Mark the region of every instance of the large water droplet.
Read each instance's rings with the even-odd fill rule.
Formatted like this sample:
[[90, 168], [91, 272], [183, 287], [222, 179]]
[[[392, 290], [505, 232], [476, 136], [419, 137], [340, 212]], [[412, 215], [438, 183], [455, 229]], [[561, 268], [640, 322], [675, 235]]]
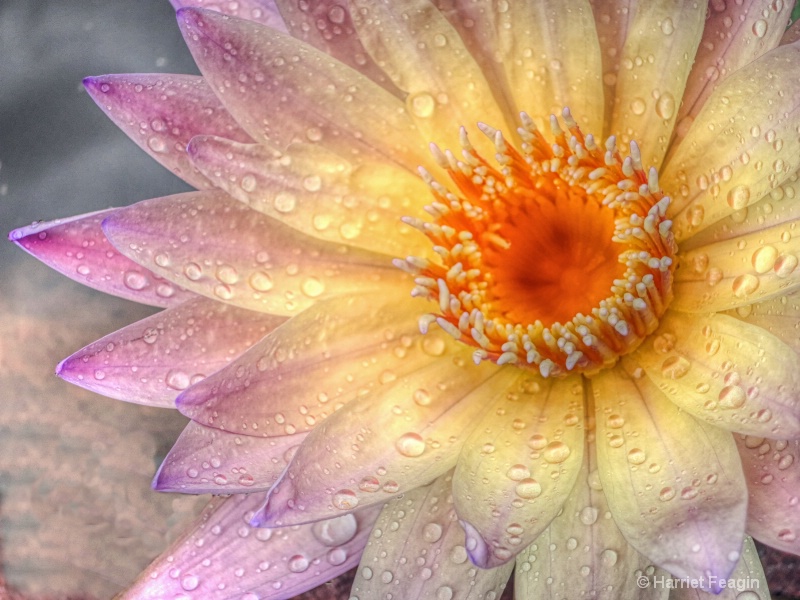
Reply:
[[358, 526], [355, 517], [351, 514], [347, 514], [336, 518], [323, 521], [319, 521], [311, 528], [314, 535], [320, 542], [329, 547], [338, 546], [347, 543], [355, 536]]
[[549, 463], [555, 464], [563, 462], [568, 458], [571, 453], [570, 448], [562, 442], [556, 441], [551, 443], [543, 450], [543, 458]]
[[417, 457], [423, 454], [425, 450], [425, 443], [421, 436], [416, 433], [410, 432], [403, 435], [397, 440], [395, 445], [399, 453], [407, 457]]
[[432, 95], [424, 92], [418, 94], [412, 95], [409, 99], [412, 113], [416, 116], [422, 118], [428, 118], [432, 116], [435, 109], [435, 100]]
[[343, 489], [336, 492], [333, 496], [332, 500], [335, 507], [344, 510], [349, 510], [356, 507], [358, 504], [358, 498], [355, 492], [349, 489]]

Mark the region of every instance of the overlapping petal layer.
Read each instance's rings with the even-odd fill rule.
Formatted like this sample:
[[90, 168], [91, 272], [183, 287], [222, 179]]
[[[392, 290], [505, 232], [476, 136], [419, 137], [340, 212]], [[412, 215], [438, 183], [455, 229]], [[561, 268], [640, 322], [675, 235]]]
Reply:
[[201, 77], [184, 75], [152, 74], [134, 74], [130, 75], [112, 75], [85, 78], [84, 85], [89, 94], [112, 121], [153, 158], [197, 189], [208, 189], [214, 186], [191, 165], [185, 147], [192, 137], [202, 134], [217, 135], [243, 142], [253, 141], [236, 123]]
[[278, 8], [275, 0], [237, 0], [233, 1], [215, 0], [169, 0], [176, 10], [186, 7], [199, 7], [220, 12], [232, 16], [257, 22], [283, 32], [287, 31], [286, 25]]
[[709, 573], [718, 579], [728, 578], [739, 559], [745, 524], [747, 497], [741, 465], [731, 434], [682, 412], [646, 378], [630, 378], [619, 367], [602, 373], [591, 382], [596, 412], [598, 473], [611, 513], [627, 541], [657, 565], [678, 577], [707, 578], [703, 588], [719, 592], [719, 582], [708, 581]]
[[286, 315], [297, 313], [320, 299], [338, 294], [357, 293], [376, 288], [405, 290], [402, 284], [405, 277], [392, 267], [388, 257], [341, 244], [333, 244], [311, 238], [254, 211], [219, 191], [209, 192], [194, 192], [145, 201], [113, 213], [103, 221], [103, 230], [118, 249], [134, 261], [171, 281], [207, 297], [251, 310]]
[[224, 367], [264, 336], [286, 320], [285, 318], [242, 309], [203, 298], [194, 298], [181, 305], [174, 307], [130, 325], [87, 346], [62, 361], [55, 370], [61, 378], [101, 394], [128, 402], [173, 408], [177, 396], [185, 389]]
[[11, 231], [9, 238], [22, 248], [49, 266], [70, 278], [90, 287], [120, 297], [155, 306], [175, 306], [195, 296], [191, 292], [160, 277], [126, 257], [111, 244], [101, 228], [103, 220], [115, 214], [118, 209], [110, 209], [44, 223], [37, 223]]
[[178, 597], [188, 600], [219, 600], [237, 598], [268, 600], [286, 600], [327, 581], [357, 564], [379, 510], [370, 508], [316, 523], [278, 529], [256, 529], [249, 525], [250, 516], [263, 500], [263, 494], [247, 494], [213, 499], [190, 532], [175, 542], [169, 550], [146, 569], [140, 578], [121, 598], [131, 600], [158, 600], [168, 597]]

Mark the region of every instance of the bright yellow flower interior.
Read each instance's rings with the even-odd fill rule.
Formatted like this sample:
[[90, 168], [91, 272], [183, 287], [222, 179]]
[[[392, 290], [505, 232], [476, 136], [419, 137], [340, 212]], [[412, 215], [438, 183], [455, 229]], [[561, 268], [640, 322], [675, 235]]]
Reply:
[[462, 158], [433, 147], [435, 157], [459, 189], [456, 195], [425, 174], [436, 201], [427, 208], [435, 221], [406, 220], [428, 236], [440, 261], [409, 257], [402, 266], [416, 274], [414, 294], [438, 301], [439, 313], [424, 316], [421, 321], [423, 332], [433, 321], [457, 339], [476, 347], [475, 360], [534, 367], [545, 377], [579, 372], [592, 373], [614, 364], [620, 356], [633, 350], [653, 331], [670, 300], [676, 247], [666, 213], [670, 199], [659, 190], [656, 171], [644, 172], [638, 147], [632, 143], [630, 156], [622, 158], [612, 137], [600, 148], [590, 134], [585, 136], [565, 109], [563, 130], [555, 117], [550, 119], [555, 142], [550, 144], [523, 113], [520, 151], [506, 141], [501, 133], [483, 124], [480, 129], [495, 142], [497, 169], [476, 152], [462, 129]]

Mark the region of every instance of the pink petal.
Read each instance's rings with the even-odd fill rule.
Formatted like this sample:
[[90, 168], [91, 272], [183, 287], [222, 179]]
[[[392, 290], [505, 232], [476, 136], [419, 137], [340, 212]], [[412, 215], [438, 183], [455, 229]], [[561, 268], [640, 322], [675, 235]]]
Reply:
[[581, 376], [544, 380], [520, 369], [514, 382], [491, 402], [486, 398], [487, 411], [466, 442], [459, 456], [453, 482], [455, 508], [466, 530], [467, 544], [473, 563], [484, 568], [491, 568], [512, 561], [516, 554], [535, 540], [559, 512], [574, 486], [583, 461], [584, 439], [584, 388]]
[[103, 219], [117, 214], [117, 209], [108, 209], [83, 215], [47, 222], [41, 222], [14, 230], [9, 235], [9, 239], [29, 253], [57, 271], [80, 283], [107, 293], [141, 303], [156, 306], [171, 306], [181, 303], [194, 296], [191, 292], [165, 280], [127, 258], [111, 245], [101, 229]]
[[646, 377], [628, 377], [620, 366], [603, 372], [590, 380], [596, 408], [598, 474], [613, 517], [628, 542], [657, 565], [679, 578], [705, 578], [700, 587], [719, 593], [719, 579], [727, 578], [736, 566], [740, 555], [747, 509], [746, 487], [732, 434], [697, 419], [678, 408]]
[[289, 31], [292, 36], [315, 47], [365, 75], [396, 96], [401, 97], [402, 93], [392, 82], [388, 76], [374, 61], [366, 51], [357, 34], [353, 25], [348, 3], [340, 0], [320, 0], [304, 3], [293, 0], [276, 0]]
[[132, 259], [168, 279], [200, 294], [244, 308], [274, 314], [291, 314], [302, 310], [322, 298], [339, 294], [362, 293], [371, 289], [387, 289], [408, 290], [407, 278], [391, 265], [389, 257], [308, 237], [235, 201], [221, 191], [211, 192], [193, 192], [145, 201], [113, 213], [103, 223], [104, 231], [114, 245]]
[[155, 490], [197, 494], [233, 494], [268, 490], [288, 465], [296, 449], [305, 438], [304, 434], [266, 438], [240, 435], [190, 422], [186, 427], [162, 463], [152, 485]]
[[738, 447], [749, 492], [748, 518], [746, 528], [751, 535], [763, 543], [789, 553], [800, 554], [800, 440], [787, 441], [735, 435], [734, 438]]
[[466, 350], [455, 362], [452, 355], [431, 362], [428, 366], [349, 403], [312, 430], [278, 483], [272, 488], [266, 505], [256, 516], [254, 522], [269, 526], [308, 522], [384, 501], [395, 494], [412, 489], [439, 476], [454, 466], [462, 445], [487, 409], [486, 401], [506, 392], [510, 384], [518, 375], [515, 370], [499, 369], [490, 364], [465, 364]]
[[778, 2], [766, 3], [760, 0], [747, 0], [743, 2], [710, 2], [702, 38], [678, 113], [676, 139], [682, 139], [694, 118], [717, 85], [731, 73], [754, 60], [778, 45], [793, 7], [793, 2]]
[[781, 38], [780, 45], [784, 45], [791, 44], [799, 40], [800, 40], [800, 20], [795, 20], [792, 24], [785, 32]]
[[402, 217], [421, 214], [424, 202], [430, 202], [430, 190], [419, 177], [389, 165], [354, 168], [345, 160], [319, 146], [296, 143], [281, 154], [262, 145], [242, 144], [216, 137], [198, 136], [191, 140], [188, 150], [192, 162], [215, 186], [251, 207], [308, 235], [396, 256], [423, 256], [431, 250], [430, 240], [401, 221]]
[[452, 472], [441, 476], [430, 485], [417, 488], [389, 501], [385, 506], [374, 526], [375, 534], [368, 541], [351, 592], [351, 597], [370, 599], [386, 598], [402, 589], [401, 600], [416, 600], [453, 598], [481, 600], [500, 598], [513, 568], [513, 563], [494, 569], [476, 569], [468, 559], [463, 531], [457, 521], [451, 491]]
[[234, 1], [222, 0], [169, 0], [176, 10], [187, 7], [197, 7], [215, 11], [235, 17], [250, 20], [283, 32], [287, 31], [285, 23], [276, 5], [276, 0], [238, 0]]
[[357, 564], [379, 511], [370, 509], [303, 526], [279, 529], [256, 529], [248, 524], [253, 512], [263, 500], [263, 493], [213, 499], [190, 532], [181, 538], [151, 564], [129, 590], [121, 595], [122, 600], [162, 600], [166, 598], [180, 598], [184, 600], [222, 600], [234, 598], [245, 600], [285, 600], [319, 585], [348, 570]]
[[181, 305], [134, 323], [91, 344], [61, 362], [56, 372], [62, 378], [92, 391], [117, 399], [140, 404], [173, 408], [175, 399], [184, 389], [222, 368], [286, 319], [243, 309], [202, 298], [194, 298]]
[[185, 75], [153, 74], [133, 74], [129, 75], [110, 75], [85, 78], [84, 85], [89, 94], [112, 121], [153, 158], [194, 187], [204, 190], [213, 186], [192, 166], [186, 153], [186, 145], [193, 136], [200, 134], [218, 135], [244, 142], [252, 140], [234, 121], [201, 77]]
[[192, 419], [208, 426], [250, 436], [280, 436], [309, 431], [349, 402], [368, 393], [382, 390], [398, 378], [414, 372], [458, 346], [445, 334], [436, 331], [422, 337], [418, 331], [418, 303], [410, 299], [376, 294], [362, 294], [321, 301], [285, 323], [224, 369], [187, 390], [177, 400], [178, 410]]
[[405, 111], [401, 101], [366, 77], [302, 42], [253, 23], [195, 9], [182, 9], [179, 13], [179, 23], [190, 50], [204, 75], [233, 116], [256, 140], [273, 147], [284, 148], [294, 141], [317, 142], [351, 160], [360, 157], [380, 156], [381, 160], [395, 162], [414, 172], [419, 164], [429, 162], [426, 147]]

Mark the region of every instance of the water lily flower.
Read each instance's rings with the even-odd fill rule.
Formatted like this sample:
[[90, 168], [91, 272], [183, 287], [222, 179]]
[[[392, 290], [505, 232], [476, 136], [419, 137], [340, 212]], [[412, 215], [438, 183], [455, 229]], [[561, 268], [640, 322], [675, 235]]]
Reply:
[[800, 92], [798, 27], [786, 30], [793, 1], [453, 0], [245, 0], [225, 2], [174, 0], [178, 22], [203, 77], [161, 74], [90, 77], [84, 83], [93, 100], [142, 148], [198, 191], [17, 229], [10, 238], [44, 262], [90, 287], [166, 309], [83, 348], [57, 366], [60, 377], [115, 399], [176, 409], [192, 419], [153, 480], [156, 490], [218, 495], [187, 534], [149, 567], [124, 598], [290, 598], [357, 566], [351, 598], [499, 598], [512, 573], [515, 598], [668, 597], [672, 576], [706, 591], [755, 593], [768, 594], [751, 536], [786, 552], [800, 553], [800, 363], [799, 238]]

